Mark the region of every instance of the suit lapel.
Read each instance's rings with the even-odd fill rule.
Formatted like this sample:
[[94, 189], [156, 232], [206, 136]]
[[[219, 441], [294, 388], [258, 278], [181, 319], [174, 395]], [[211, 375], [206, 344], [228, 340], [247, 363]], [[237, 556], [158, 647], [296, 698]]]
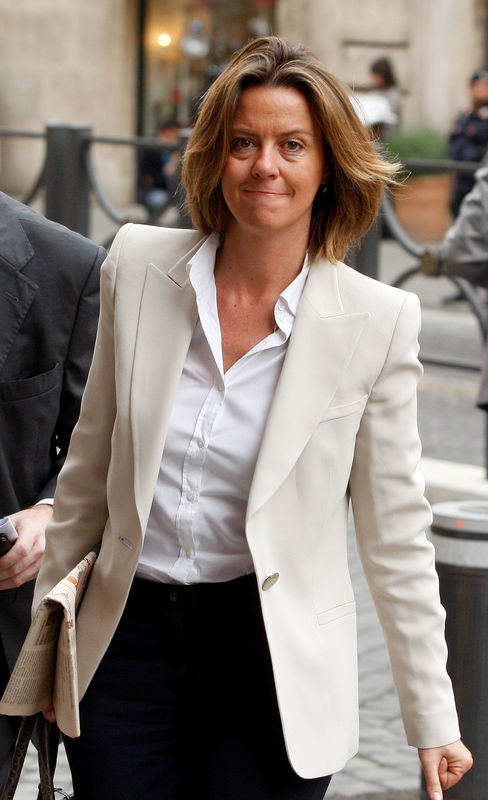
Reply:
[[38, 285], [27, 277], [21, 271], [34, 255], [34, 250], [28, 238], [13, 209], [18, 206], [22, 210], [21, 205], [0, 193], [0, 265], [1, 281], [0, 304], [0, 371], [3, 366], [20, 327], [32, 303], [38, 289]]
[[248, 520], [274, 493], [285, 479], [295, 464], [314, 429], [330, 403], [341, 379], [350, 362], [368, 316], [368, 312], [345, 314], [341, 303], [337, 279], [337, 268], [328, 262], [320, 262], [313, 265], [299, 306], [282, 371], [266, 426], [250, 492], [247, 514]]
[[194, 292], [186, 274], [186, 263], [203, 240], [199, 239], [196, 247], [177, 262], [168, 274], [153, 264], [148, 264], [140, 307], [131, 389], [130, 413], [134, 448], [134, 477], [136, 501], [143, 531], [146, 524], [159, 471], [167, 428], [177, 388], [197, 318], [197, 311]]
[[19, 220], [19, 214], [25, 213], [27, 215], [35, 213], [20, 203], [0, 192], [0, 236], [2, 259], [8, 263], [16, 270], [21, 270], [34, 255], [34, 250], [30, 241], [24, 229]]

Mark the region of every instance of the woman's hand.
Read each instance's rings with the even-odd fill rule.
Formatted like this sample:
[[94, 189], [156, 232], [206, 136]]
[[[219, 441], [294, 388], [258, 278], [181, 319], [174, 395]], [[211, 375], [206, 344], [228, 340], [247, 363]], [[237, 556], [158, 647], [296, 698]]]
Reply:
[[428, 796], [430, 800], [443, 800], [443, 790], [447, 790], [458, 782], [462, 777], [473, 765], [473, 759], [471, 753], [460, 740], [442, 747], [419, 749], [419, 756], [425, 776]]

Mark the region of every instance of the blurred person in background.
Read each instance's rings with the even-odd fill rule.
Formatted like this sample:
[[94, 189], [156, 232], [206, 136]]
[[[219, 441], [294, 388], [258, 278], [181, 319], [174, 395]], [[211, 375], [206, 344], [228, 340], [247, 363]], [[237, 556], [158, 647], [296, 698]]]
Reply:
[[[176, 188], [180, 155], [177, 150], [164, 149], [159, 147], [143, 147], [142, 152], [138, 183], [138, 201], [146, 206], [151, 215], [157, 215], [158, 211], [162, 211], [169, 199], [173, 195]], [[171, 118], [158, 125], [156, 136], [160, 143], [172, 145], [180, 145], [180, 130], [176, 119]]]
[[[488, 289], [488, 164], [485, 156], [485, 164], [475, 173], [475, 186], [463, 199], [456, 219], [446, 235], [440, 249], [440, 254], [442, 271], [450, 275], [464, 278], [478, 286]], [[478, 407], [488, 413], [488, 348], [485, 348], [485, 359], [480, 381], [477, 403]]]
[[102, 271], [102, 306], [95, 355], [70, 453], [60, 478], [35, 604], [100, 540], [102, 545], [76, 619], [81, 737], [65, 740], [77, 800], [148, 797], [164, 800], [322, 800], [333, 772], [339, 771], [358, 748], [358, 690], [355, 603], [347, 561], [348, 510], [352, 502], [358, 546], [385, 633], [409, 743], [418, 748], [431, 800], [436, 800], [470, 768], [472, 758], [460, 740], [452, 687], [446, 671], [446, 646], [433, 549], [424, 532], [432, 520], [418, 469], [420, 450], [416, 419], [416, 386], [422, 370], [417, 359], [420, 310], [417, 297], [368, 278], [341, 263], [351, 242], [364, 235], [376, 218], [384, 185], [393, 182], [397, 167], [380, 156], [350, 103], [347, 89], [307, 50], [276, 37], [255, 39], [238, 52], [208, 90], [185, 153], [182, 178], [196, 232], [128, 224], [118, 233]]
[[[480, 162], [485, 154], [488, 144], [488, 69], [479, 69], [472, 76], [469, 83], [471, 100], [471, 105], [458, 116], [449, 137], [449, 146], [448, 155], [450, 159], [461, 161]], [[454, 179], [450, 203], [450, 208], [454, 218], [458, 215], [463, 198], [473, 188], [475, 180], [474, 174], [457, 172]]]
[[372, 92], [377, 95], [385, 98], [392, 113], [396, 119], [395, 124], [387, 125], [381, 132], [381, 138], [385, 139], [385, 136], [401, 125], [402, 107], [402, 91], [397, 82], [393, 67], [390, 60], [385, 57], [381, 57], [372, 62], [370, 69], [372, 84]]
[[389, 59], [383, 57], [376, 60], [370, 65], [371, 81], [371, 87], [355, 92], [351, 95], [351, 99], [358, 115], [364, 125], [370, 128], [375, 139], [386, 140], [389, 134], [398, 128], [401, 119], [402, 99], [402, 93], [396, 82], [392, 66]]

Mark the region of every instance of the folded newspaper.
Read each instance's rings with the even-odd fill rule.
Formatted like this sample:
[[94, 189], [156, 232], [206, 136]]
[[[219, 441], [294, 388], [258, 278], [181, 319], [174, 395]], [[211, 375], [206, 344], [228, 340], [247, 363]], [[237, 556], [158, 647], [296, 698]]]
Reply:
[[35, 614], [11, 676], [0, 703], [0, 713], [7, 715], [28, 716], [43, 710], [52, 703], [55, 709], [57, 725], [62, 732], [71, 737], [80, 736], [79, 704], [76, 649], [76, 613], [100, 547], [96, 546], [84, 559], [43, 598]]

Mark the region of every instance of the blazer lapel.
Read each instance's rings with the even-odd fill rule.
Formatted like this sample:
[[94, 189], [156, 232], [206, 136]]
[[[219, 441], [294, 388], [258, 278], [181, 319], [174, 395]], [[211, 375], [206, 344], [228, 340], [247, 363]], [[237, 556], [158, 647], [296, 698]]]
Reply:
[[247, 512], [247, 521], [269, 499], [289, 474], [314, 429], [330, 403], [344, 372], [348, 367], [369, 314], [365, 312], [350, 314], [344, 313], [337, 282], [337, 268], [328, 262], [320, 262], [312, 266], [298, 310], [283, 367], [265, 429], [251, 488]]
[[197, 245], [188, 253], [167, 273], [151, 263], [147, 268], [140, 308], [131, 389], [130, 413], [134, 451], [134, 474], [135, 494], [142, 530], [145, 529], [160, 466], [166, 433], [175, 395], [197, 318], [197, 310], [194, 293], [186, 272], [186, 263], [202, 241], [200, 237]]
[[38, 285], [27, 277], [21, 271], [34, 255], [34, 249], [16, 215], [9, 205], [16, 202], [0, 194], [0, 265], [1, 279], [0, 306], [0, 369], [2, 368], [20, 327], [30, 307], [38, 289]]

